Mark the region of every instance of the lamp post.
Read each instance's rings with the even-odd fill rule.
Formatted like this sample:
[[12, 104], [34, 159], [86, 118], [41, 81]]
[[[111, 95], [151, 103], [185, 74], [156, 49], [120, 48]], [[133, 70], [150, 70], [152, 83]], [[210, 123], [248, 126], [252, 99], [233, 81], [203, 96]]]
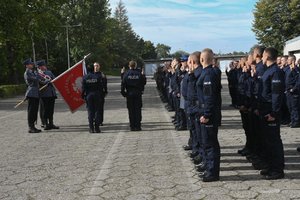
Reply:
[[68, 64], [68, 68], [70, 68], [70, 60], [69, 45], [69, 28], [75, 27], [79, 27], [83, 25], [80, 23], [76, 25], [71, 25], [67, 24], [63, 26], [60, 26], [66, 28], [66, 34], [67, 48], [67, 52]]

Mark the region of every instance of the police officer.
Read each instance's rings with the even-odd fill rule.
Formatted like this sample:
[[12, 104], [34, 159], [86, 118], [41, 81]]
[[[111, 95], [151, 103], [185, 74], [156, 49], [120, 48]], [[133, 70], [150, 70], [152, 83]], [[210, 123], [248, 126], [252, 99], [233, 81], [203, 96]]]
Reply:
[[40, 78], [36, 70], [34, 70], [34, 64], [31, 59], [31, 58], [24, 60], [23, 64], [26, 68], [26, 70], [24, 74], [24, 79], [27, 86], [27, 90], [25, 94], [25, 96], [28, 101], [28, 106], [27, 110], [28, 114], [27, 116], [29, 129], [28, 133], [37, 133], [41, 132], [41, 130], [36, 128], [35, 126], [35, 122], [37, 121], [38, 110], [39, 106], [39, 100], [40, 96], [39, 91], [39, 86]]
[[[283, 101], [281, 109], [281, 124], [284, 125], [289, 125], [291, 121], [291, 115], [288, 107], [287, 96], [285, 95], [284, 94]], [[281, 67], [280, 65], [281, 70], [284, 72], [284, 76], [285, 78], [287, 74], [289, 69], [289, 66], [287, 62], [288, 58], [288, 56], [282, 56], [281, 59]]]
[[100, 105], [100, 126], [103, 126], [104, 114], [104, 109], [105, 97], [106, 97], [108, 93], [107, 86], [107, 80], [106, 76], [103, 72], [99, 71], [101, 70], [101, 67], [99, 63], [95, 62], [94, 65], [94, 73], [99, 75], [102, 79], [103, 89], [101, 92]]
[[88, 112], [89, 130], [90, 133], [99, 133], [101, 132], [99, 127], [100, 123], [100, 103], [99, 99], [102, 99], [101, 95], [103, 91], [103, 87], [102, 78], [98, 73], [93, 73], [94, 69], [90, 65], [88, 68], [88, 74], [87, 74], [83, 77], [82, 88], [82, 98], [86, 100]]
[[178, 120], [179, 124], [177, 128], [176, 126], [176, 130], [180, 131], [181, 130], [186, 130], [187, 128], [187, 123], [185, 109], [185, 100], [183, 96], [182, 97], [183, 87], [183, 80], [185, 76], [188, 72], [187, 73], [188, 66], [187, 64], [188, 56], [185, 56], [181, 57], [181, 66], [178, 75], [178, 95], [180, 99], [179, 98], [179, 103]]
[[265, 142], [265, 146], [267, 157], [268, 168], [261, 171], [260, 174], [264, 176], [264, 178], [268, 180], [279, 179], [284, 177], [284, 154], [282, 141], [280, 135], [280, 110], [282, 102], [284, 86], [284, 76], [282, 71], [278, 67], [276, 63], [276, 59], [278, 55], [278, 51], [274, 48], [270, 47], [264, 50], [262, 61], [267, 67], [267, 68], [261, 79], [262, 81], [262, 103], [259, 109], [259, 113], [261, 118], [262, 130], [264, 133], [266, 138]]
[[222, 71], [220, 69], [219, 63], [217, 58], [214, 58], [213, 61], [213, 69], [214, 69], [216, 74], [218, 78], [218, 94], [217, 92], [218, 96], [218, 107], [219, 107], [217, 116], [218, 120], [218, 125], [221, 126], [222, 116], [221, 110], [222, 104], [222, 99], [221, 94], [222, 86], [221, 81]]
[[287, 62], [289, 66], [289, 67], [285, 72], [285, 91], [287, 102], [288, 109], [291, 116], [291, 122], [290, 127], [292, 128], [296, 128], [300, 127], [299, 110], [299, 95], [300, 95], [299, 91], [297, 87], [297, 82], [299, 75], [299, 70], [296, 66], [295, 61], [296, 63], [296, 58], [294, 55], [290, 55]]
[[231, 70], [227, 71], [227, 67], [225, 71], [225, 72], [227, 76], [228, 82], [229, 91], [231, 98], [231, 102], [232, 102], [230, 106], [235, 107], [237, 106], [237, 88], [238, 83], [237, 74], [237, 63], [234, 61], [230, 63], [230, 69]]
[[200, 59], [203, 69], [201, 74], [197, 81], [197, 89], [201, 95], [198, 95], [200, 113], [199, 117], [200, 121], [201, 133], [204, 152], [204, 156], [203, 157], [205, 165], [205, 169], [204, 173], [200, 175], [203, 182], [210, 182], [219, 180], [220, 162], [220, 148], [218, 140], [218, 119], [217, 115], [219, 107], [218, 104], [218, 78], [212, 66], [213, 62], [213, 53], [211, 49], [204, 49], [201, 53]]
[[138, 64], [134, 61], [130, 61], [129, 64], [129, 70], [124, 74], [123, 79], [121, 85], [121, 93], [123, 97], [126, 97], [127, 101], [127, 105], [129, 116], [130, 126], [130, 130], [133, 131], [141, 131], [141, 123], [142, 115], [141, 111], [142, 105], [142, 96], [146, 82], [146, 78], [141, 72], [139, 69], [136, 69], [137, 65]]
[[200, 52], [194, 52], [189, 56], [188, 61], [189, 69], [189, 73], [186, 98], [187, 105], [187, 112], [189, 123], [189, 127], [192, 137], [191, 145], [192, 147], [192, 151], [190, 154], [190, 156], [196, 165], [201, 164], [204, 152], [202, 146], [201, 134], [199, 120], [197, 120], [199, 117], [198, 99], [197, 96], [198, 95], [197, 90], [196, 83], [198, 78], [201, 74], [202, 70], [202, 67], [200, 63]]
[[53, 119], [54, 112], [55, 100], [57, 97], [56, 92], [54, 86], [49, 82], [55, 78], [55, 77], [51, 71], [46, 67], [46, 62], [43, 60], [39, 60], [41, 61], [37, 61], [38, 70], [41, 77], [43, 77], [49, 83], [47, 83], [45, 88], [40, 91], [40, 95], [42, 102], [43, 107], [42, 116], [42, 120], [45, 124], [44, 126], [44, 130], [59, 129], [59, 127], [55, 125], [54, 126]]

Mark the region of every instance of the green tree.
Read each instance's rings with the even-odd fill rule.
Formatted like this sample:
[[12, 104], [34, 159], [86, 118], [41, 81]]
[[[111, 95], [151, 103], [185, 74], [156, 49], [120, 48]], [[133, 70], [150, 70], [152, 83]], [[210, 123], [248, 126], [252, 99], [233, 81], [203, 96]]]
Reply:
[[260, 43], [266, 46], [272, 46], [276, 48], [280, 51], [282, 51], [286, 41], [291, 39], [300, 35], [300, 13], [299, 15], [300, 1], [298, 0], [261, 0], [256, 3], [254, 12], [254, 16], [253, 31], [255, 32], [256, 36]]
[[156, 50], [154, 44], [150, 41], [144, 41], [142, 38], [141, 40], [141, 44], [143, 45], [142, 47], [143, 49], [141, 57], [143, 59], [155, 59], [157, 56], [157, 54], [155, 50]]
[[170, 56], [170, 53], [171, 47], [164, 44], [158, 43], [156, 47], [156, 51], [158, 59], [159, 58], [165, 58]]
[[179, 50], [175, 52], [170, 56], [173, 57], [178, 57], [187, 56], [190, 54], [188, 52], [181, 50]]

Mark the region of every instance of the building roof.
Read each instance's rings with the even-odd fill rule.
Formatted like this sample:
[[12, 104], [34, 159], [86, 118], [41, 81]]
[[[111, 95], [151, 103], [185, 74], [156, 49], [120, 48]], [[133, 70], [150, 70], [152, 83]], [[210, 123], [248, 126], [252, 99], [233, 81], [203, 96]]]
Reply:
[[286, 41], [286, 44], [288, 44], [298, 41], [300, 41], [300, 36], [297, 37], [290, 40]]

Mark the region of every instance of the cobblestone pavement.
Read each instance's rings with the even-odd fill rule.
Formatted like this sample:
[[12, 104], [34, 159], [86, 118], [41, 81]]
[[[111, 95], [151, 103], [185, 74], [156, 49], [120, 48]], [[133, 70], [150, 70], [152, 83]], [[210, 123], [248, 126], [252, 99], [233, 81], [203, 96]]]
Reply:
[[154, 81], [149, 79], [143, 98], [144, 100], [142, 132], [129, 132], [127, 111], [125, 101], [120, 94], [120, 78], [109, 77], [109, 94], [106, 100], [105, 109], [105, 119], [101, 134], [88, 134], [87, 113], [84, 107], [72, 115], [61, 99], [57, 99], [55, 118], [56, 125], [61, 126], [60, 130], [44, 131], [38, 134], [27, 134], [26, 115], [26, 103], [14, 111], [13, 106], [23, 97], [0, 100], [0, 118], [1, 122], [0, 133], [0, 199], [21, 200], [73, 199], [84, 200], [109, 199], [163, 199], [167, 200], [178, 199], [223, 199], [300, 199], [300, 155], [294, 150], [299, 142], [300, 129], [282, 128], [282, 137], [284, 142], [286, 162], [286, 179], [271, 181], [263, 180], [245, 159], [237, 155], [237, 150], [243, 146], [245, 138], [241, 126], [239, 112], [228, 107], [228, 93], [225, 78], [223, 82], [223, 119], [219, 134], [222, 155], [221, 160], [221, 180], [213, 183], [202, 183], [199, 179], [187, 154], [181, 147], [188, 141], [188, 131], [176, 132], [170, 123], [172, 114], [166, 111], [157, 94]]

